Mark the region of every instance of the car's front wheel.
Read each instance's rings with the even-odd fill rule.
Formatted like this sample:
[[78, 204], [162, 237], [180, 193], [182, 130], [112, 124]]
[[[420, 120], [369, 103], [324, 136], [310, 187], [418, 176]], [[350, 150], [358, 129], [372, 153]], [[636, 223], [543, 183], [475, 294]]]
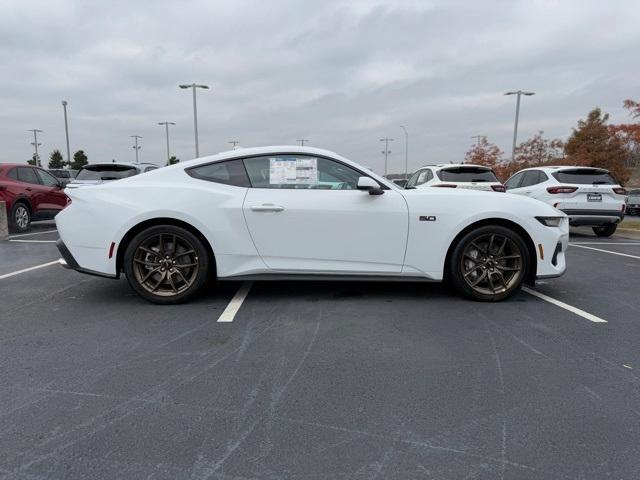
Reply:
[[518, 233], [502, 226], [492, 225], [478, 228], [467, 233], [455, 246], [449, 264], [449, 274], [455, 288], [468, 298], [481, 301], [497, 301], [505, 299], [517, 292], [520, 288], [526, 276], [529, 266], [529, 257], [526, 245]]
[[13, 206], [9, 215], [9, 225], [12, 231], [19, 232], [24, 232], [28, 230], [30, 226], [31, 222], [31, 213], [27, 205], [22, 202], [16, 202]]
[[617, 228], [617, 224], [611, 223], [606, 225], [597, 227], [592, 227], [593, 232], [599, 237], [609, 237], [614, 234]]
[[160, 304], [174, 304], [184, 302], [200, 292], [206, 283], [209, 273], [210, 260], [207, 250], [200, 239], [188, 230], [174, 225], [163, 225], [151, 227], [137, 234], [127, 246], [123, 261], [123, 269], [128, 281], [133, 289], [146, 300]]

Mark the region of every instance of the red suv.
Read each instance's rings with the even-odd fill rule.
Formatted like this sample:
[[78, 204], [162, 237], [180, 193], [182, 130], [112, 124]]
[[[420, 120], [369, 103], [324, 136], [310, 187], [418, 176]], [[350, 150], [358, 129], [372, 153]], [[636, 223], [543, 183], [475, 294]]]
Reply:
[[20, 232], [27, 230], [32, 220], [38, 220], [51, 219], [67, 205], [68, 197], [64, 194], [62, 182], [43, 169], [22, 164], [0, 164], [0, 201], [5, 201], [8, 215], [9, 226], [13, 231]]

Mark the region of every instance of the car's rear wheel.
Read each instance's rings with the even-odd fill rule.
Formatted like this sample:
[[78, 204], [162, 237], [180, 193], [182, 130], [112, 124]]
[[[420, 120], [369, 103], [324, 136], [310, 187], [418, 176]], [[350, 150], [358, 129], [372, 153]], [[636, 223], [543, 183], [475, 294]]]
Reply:
[[23, 232], [28, 230], [30, 226], [31, 220], [31, 213], [28, 206], [22, 202], [16, 202], [13, 206], [9, 215], [9, 225], [12, 231], [19, 232]]
[[606, 225], [597, 227], [592, 227], [593, 232], [599, 237], [609, 237], [614, 234], [617, 228], [617, 224], [611, 223]]
[[132, 288], [145, 299], [157, 304], [174, 304], [186, 301], [201, 291], [207, 280], [210, 261], [208, 252], [200, 239], [188, 230], [174, 225], [163, 225], [148, 228], [135, 236], [126, 248], [123, 264], [123, 269]]
[[481, 301], [497, 301], [505, 299], [514, 294], [520, 289], [529, 267], [529, 256], [527, 247], [520, 235], [512, 230], [498, 225], [481, 227], [468, 233], [457, 243], [451, 256], [449, 267], [450, 277], [455, 288], [468, 298]]

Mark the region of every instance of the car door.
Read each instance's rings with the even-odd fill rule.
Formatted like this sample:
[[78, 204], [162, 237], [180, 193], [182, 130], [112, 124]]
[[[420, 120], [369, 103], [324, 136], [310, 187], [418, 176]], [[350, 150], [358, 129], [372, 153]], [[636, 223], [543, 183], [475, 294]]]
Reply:
[[41, 210], [49, 211], [54, 215], [65, 207], [67, 203], [67, 198], [61, 186], [61, 182], [52, 175], [45, 171], [40, 169], [35, 169], [37, 175], [43, 188], [43, 199], [40, 205]]
[[510, 178], [505, 184], [509, 193], [529, 196], [532, 192], [530, 186], [536, 183], [538, 176], [535, 171], [525, 171], [517, 174]]
[[244, 201], [243, 211], [250, 233], [257, 250], [269, 269], [299, 273], [327, 273], [331, 272], [372, 274], [397, 273], [401, 272], [406, 246], [408, 223], [408, 211], [404, 197], [393, 189], [385, 189], [379, 196], [357, 189], [358, 178], [369, 175], [337, 160], [323, 157], [297, 154], [276, 154], [243, 159], [251, 184]]
[[32, 214], [38, 214], [45, 202], [45, 190], [41, 184], [34, 168], [26, 166], [17, 168], [17, 177], [18, 181], [22, 182], [24, 187], [25, 193], [32, 207]]

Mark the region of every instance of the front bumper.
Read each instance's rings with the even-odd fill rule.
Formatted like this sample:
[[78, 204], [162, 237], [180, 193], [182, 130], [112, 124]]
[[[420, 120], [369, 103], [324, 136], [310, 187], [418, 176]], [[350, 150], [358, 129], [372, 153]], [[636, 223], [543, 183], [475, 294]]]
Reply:
[[115, 279], [119, 278], [119, 274], [108, 274], [88, 269], [81, 267], [65, 245], [61, 238], [56, 241], [56, 245], [62, 257], [59, 261], [60, 265], [68, 269], [72, 269], [77, 271], [81, 273], [107, 278]]
[[561, 209], [569, 218], [569, 224], [572, 226], [601, 226], [612, 223], [618, 223], [624, 219], [624, 212], [616, 210], [578, 209]]

